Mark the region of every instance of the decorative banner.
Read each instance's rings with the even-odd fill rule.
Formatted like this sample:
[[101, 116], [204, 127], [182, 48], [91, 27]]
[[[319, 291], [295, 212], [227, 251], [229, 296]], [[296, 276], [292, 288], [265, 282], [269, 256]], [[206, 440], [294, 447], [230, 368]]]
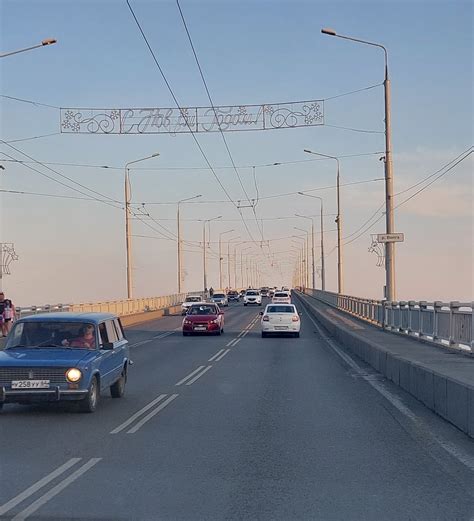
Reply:
[[146, 134], [167, 133], [171, 134], [197, 132], [203, 132], [263, 130], [324, 125], [323, 100], [313, 100], [274, 104], [204, 107], [170, 108], [83, 109], [66, 108], [61, 109], [61, 133], [112, 134]]

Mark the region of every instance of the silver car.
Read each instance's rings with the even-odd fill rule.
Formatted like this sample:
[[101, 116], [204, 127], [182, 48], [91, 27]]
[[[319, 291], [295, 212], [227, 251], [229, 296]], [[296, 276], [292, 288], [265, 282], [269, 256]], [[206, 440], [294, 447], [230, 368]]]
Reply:
[[224, 293], [214, 293], [210, 300], [221, 307], [226, 307], [229, 305], [227, 297]]

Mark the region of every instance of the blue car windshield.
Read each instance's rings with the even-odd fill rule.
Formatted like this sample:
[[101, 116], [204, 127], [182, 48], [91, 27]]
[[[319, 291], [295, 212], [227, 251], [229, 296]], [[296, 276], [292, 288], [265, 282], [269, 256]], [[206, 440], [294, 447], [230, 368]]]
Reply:
[[96, 326], [92, 324], [83, 322], [74, 322], [54, 321], [44, 320], [46, 321], [23, 322], [19, 322], [15, 324], [8, 338], [5, 348], [9, 349], [21, 347], [23, 348], [56, 347], [88, 349], [95, 349], [96, 345]]

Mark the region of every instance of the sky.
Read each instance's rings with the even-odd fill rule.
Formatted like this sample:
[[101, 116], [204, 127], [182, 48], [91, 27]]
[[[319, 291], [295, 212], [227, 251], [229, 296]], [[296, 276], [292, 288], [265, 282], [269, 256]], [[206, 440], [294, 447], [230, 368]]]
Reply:
[[[401, 300], [473, 301], [473, 170], [472, 155], [407, 202], [403, 202], [426, 184], [409, 189], [473, 146], [473, 55], [472, 2], [453, 1], [236, 1], [180, 0], [181, 5], [214, 105], [265, 104], [324, 99], [324, 125], [276, 130], [225, 133], [227, 144], [250, 199], [259, 199], [254, 211], [229, 202], [190, 134], [96, 135], [60, 133], [59, 107], [101, 108], [174, 107], [174, 102], [124, 0], [77, 0], [73, 1], [1, 0], [0, 48], [5, 52], [30, 46], [48, 37], [58, 39], [57, 44], [1, 59], [1, 134], [0, 177], [0, 191], [0, 242], [13, 243], [18, 257], [1, 281], [8, 296], [19, 305], [116, 300], [126, 298], [125, 221], [123, 204], [107, 205], [98, 193], [123, 202], [124, 164], [157, 152], [161, 155], [131, 169], [132, 205], [140, 218], [132, 221], [133, 286], [135, 297], [177, 293], [176, 256], [176, 201], [199, 194], [203, 197], [181, 207], [186, 292], [202, 289], [202, 220], [223, 216], [210, 224], [208, 275], [209, 286], [219, 287], [218, 235], [232, 229], [222, 240], [235, 239], [229, 250], [237, 253], [237, 283], [240, 287], [240, 253], [259, 268], [261, 285], [292, 285], [300, 239], [291, 238], [310, 226], [310, 220], [295, 217], [296, 213], [314, 217], [317, 266], [319, 262], [319, 201], [296, 194], [304, 190], [324, 198], [324, 217], [327, 290], [337, 291], [335, 162], [304, 154], [304, 148], [341, 158], [341, 205], [345, 294], [381, 299], [385, 275], [371, 251], [372, 234], [383, 233], [384, 173], [382, 158], [384, 152], [383, 52], [379, 49], [320, 34], [321, 27], [332, 27], [339, 33], [380, 43], [388, 48], [392, 95], [392, 132], [395, 193], [411, 189], [395, 197], [395, 229], [405, 234], [405, 241], [396, 245], [397, 297]], [[210, 106], [175, 0], [129, 0], [180, 106]], [[244, 205], [245, 197], [220, 133], [198, 133], [198, 141], [231, 199]], [[25, 154], [44, 165], [30, 163], [38, 172], [10, 159], [29, 161]], [[64, 185], [79, 182], [88, 199]], [[223, 245], [225, 285], [228, 244]], [[18, 101], [5, 96], [42, 103], [46, 106]], [[263, 248], [255, 214], [263, 230]]]

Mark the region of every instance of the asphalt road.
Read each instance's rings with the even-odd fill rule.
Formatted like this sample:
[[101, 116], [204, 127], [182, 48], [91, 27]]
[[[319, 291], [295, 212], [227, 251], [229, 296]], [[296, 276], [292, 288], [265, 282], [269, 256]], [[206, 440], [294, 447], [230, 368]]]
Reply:
[[471, 440], [355, 359], [355, 366], [339, 354], [305, 312], [302, 317], [301, 339], [260, 338], [258, 311], [262, 310], [235, 304], [225, 310], [225, 334], [220, 337], [182, 337], [179, 328], [182, 317], [169, 317], [127, 329], [133, 360], [125, 398], [116, 401], [104, 395], [95, 414], [80, 414], [59, 406], [30, 406], [6, 405], [0, 416], [0, 519], [150, 521], [250, 520], [254, 521], [329, 520], [450, 520], [474, 519], [474, 448]]

